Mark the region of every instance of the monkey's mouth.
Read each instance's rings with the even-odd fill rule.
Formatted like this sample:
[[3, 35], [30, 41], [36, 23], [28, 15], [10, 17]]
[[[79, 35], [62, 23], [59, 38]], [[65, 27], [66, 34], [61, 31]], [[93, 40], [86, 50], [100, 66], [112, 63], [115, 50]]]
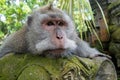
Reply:
[[59, 48], [61, 49], [57, 49], [47, 50], [53, 53], [61, 53], [65, 51], [65, 49], [63, 49]]
[[54, 49], [46, 50], [45, 52], [51, 53], [54, 54], [60, 54], [64, 52], [66, 50], [61, 48], [59, 49]]
[[53, 57], [54, 58], [55, 57], [56, 58], [61, 57], [64, 53], [65, 49], [60, 49], [62, 48], [58, 49], [53, 49], [47, 50], [43, 52], [44, 54], [43, 53], [44, 56]]

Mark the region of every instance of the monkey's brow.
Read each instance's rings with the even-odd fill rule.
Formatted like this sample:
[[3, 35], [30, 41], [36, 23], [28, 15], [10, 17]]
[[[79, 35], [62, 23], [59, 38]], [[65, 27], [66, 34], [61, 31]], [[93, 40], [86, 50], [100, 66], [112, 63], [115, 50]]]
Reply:
[[61, 21], [65, 23], [67, 22], [60, 18], [46, 18], [42, 20], [42, 23], [50, 21]]
[[63, 15], [59, 14], [49, 14], [48, 13], [49, 17], [54, 18], [63, 18]]

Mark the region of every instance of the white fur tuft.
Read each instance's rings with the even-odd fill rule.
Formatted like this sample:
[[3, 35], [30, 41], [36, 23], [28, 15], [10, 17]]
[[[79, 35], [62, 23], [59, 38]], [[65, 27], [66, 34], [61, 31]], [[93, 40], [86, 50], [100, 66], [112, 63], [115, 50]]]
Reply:
[[76, 43], [72, 40], [68, 39], [67, 39], [65, 43], [65, 44], [64, 48], [67, 49], [68, 48], [72, 50], [76, 49], [77, 47]]

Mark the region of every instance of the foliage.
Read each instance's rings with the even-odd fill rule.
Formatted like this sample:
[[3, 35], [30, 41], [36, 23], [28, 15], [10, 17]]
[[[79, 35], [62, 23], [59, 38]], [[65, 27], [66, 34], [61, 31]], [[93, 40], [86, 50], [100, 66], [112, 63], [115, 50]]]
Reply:
[[1, 34], [0, 33], [0, 38], [4, 36], [3, 35], [11, 33], [15, 31], [21, 27], [24, 22], [24, 19], [28, 12], [32, 11], [31, 10], [29, 7], [28, 5], [27, 7], [27, 4], [20, 3], [20, 5], [12, 4], [14, 3], [11, 4], [9, 0], [6, 4], [6, 1], [5, 0], [1, 0], [0, 3], [0, 7], [1, 5], [0, 10], [0, 14], [3, 14], [6, 19], [7, 20], [3, 21], [1, 19], [0, 24], [0, 28], [1, 26], [0, 30]]
[[[108, 11], [110, 12], [110, 16], [115, 17], [119, 17], [120, 15], [120, 9], [119, 11], [120, 4], [120, 0], [116, 1], [115, 1], [108, 6]], [[118, 10], [117, 8], [118, 6]]]
[[108, 10], [111, 10], [115, 8], [115, 7], [120, 5], [120, 0], [116, 0], [118, 1], [115, 1], [111, 4], [108, 6]]
[[26, 20], [26, 16], [30, 13], [32, 9], [45, 4], [47, 3], [45, 1], [41, 1], [41, 2], [37, 0], [31, 0], [24, 2], [23, 1], [19, 2], [19, 4], [14, 1], [10, 0], [0, 0], [0, 7], [1, 5], [0, 10], [0, 39], [1, 39], [7, 34], [9, 34], [14, 32], [20, 28], [25, 22]]

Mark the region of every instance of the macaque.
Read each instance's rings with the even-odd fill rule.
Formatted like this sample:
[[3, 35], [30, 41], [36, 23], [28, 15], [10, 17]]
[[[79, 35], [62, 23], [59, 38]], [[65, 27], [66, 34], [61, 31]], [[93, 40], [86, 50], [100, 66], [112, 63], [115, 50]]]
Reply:
[[61, 57], [71, 55], [71, 54], [76, 55], [82, 57], [87, 57], [91, 58], [99, 56], [104, 56], [106, 57], [107, 55], [101, 53], [95, 49], [90, 47], [87, 42], [84, 41], [79, 38], [75, 28], [75, 26], [71, 18], [63, 11], [57, 8], [54, 8], [51, 4], [46, 6], [45, 6], [38, 9], [32, 12], [30, 16], [28, 16], [28, 19], [25, 24], [21, 29], [14, 33], [9, 36], [3, 43], [0, 49], [0, 57], [1, 57], [11, 52], [16, 53], [29, 53], [41, 55], [47, 55], [57, 57]]

